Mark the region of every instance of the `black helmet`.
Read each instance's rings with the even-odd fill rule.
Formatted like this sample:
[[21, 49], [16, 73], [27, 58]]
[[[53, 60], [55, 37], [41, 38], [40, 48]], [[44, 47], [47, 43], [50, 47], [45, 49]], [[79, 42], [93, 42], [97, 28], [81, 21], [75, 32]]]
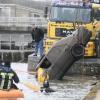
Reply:
[[11, 54], [10, 53], [6, 53], [5, 55], [4, 64], [5, 67], [10, 67], [11, 65]]
[[5, 61], [4, 64], [5, 67], [11, 67], [11, 62], [9, 61]]

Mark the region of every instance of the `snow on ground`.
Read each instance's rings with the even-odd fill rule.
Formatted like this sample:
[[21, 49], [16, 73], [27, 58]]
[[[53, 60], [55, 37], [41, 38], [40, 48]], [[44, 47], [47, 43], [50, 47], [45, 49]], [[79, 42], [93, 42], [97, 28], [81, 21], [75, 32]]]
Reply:
[[50, 82], [51, 89], [52, 88], [57, 92], [51, 93], [47, 93], [49, 94], [39, 92], [35, 92], [24, 85], [23, 83], [27, 83], [27, 84], [31, 83], [35, 86], [39, 87], [39, 85], [36, 80], [34, 75], [31, 75], [27, 73], [27, 64], [25, 63], [12, 63], [11, 66], [17, 73], [19, 77], [21, 82], [18, 85], [19, 88], [23, 90], [24, 96], [25, 96], [24, 99], [18, 99], [21, 100], [83, 100], [83, 99], [89, 92], [92, 87], [91, 84], [96, 81], [93, 77], [87, 77], [73, 76], [69, 76], [71, 77], [67, 76], [66, 79], [67, 80], [59, 81]]

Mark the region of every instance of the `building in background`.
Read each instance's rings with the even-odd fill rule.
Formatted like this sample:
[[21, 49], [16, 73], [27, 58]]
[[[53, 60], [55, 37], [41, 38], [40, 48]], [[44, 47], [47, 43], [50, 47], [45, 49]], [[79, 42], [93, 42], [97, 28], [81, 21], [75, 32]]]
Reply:
[[45, 28], [47, 27], [47, 20], [48, 19], [44, 18], [44, 9], [47, 5], [49, 3], [45, 2], [40, 2], [29, 0], [0, 0], [0, 54], [2, 55], [2, 59], [4, 59], [7, 52], [11, 54], [11, 60], [13, 61], [17, 60], [15, 61], [24, 60], [22, 59], [27, 58], [27, 54], [31, 53], [33, 51], [31, 47], [31, 43], [32, 41], [30, 32], [32, 24], [36, 24], [38, 26]]

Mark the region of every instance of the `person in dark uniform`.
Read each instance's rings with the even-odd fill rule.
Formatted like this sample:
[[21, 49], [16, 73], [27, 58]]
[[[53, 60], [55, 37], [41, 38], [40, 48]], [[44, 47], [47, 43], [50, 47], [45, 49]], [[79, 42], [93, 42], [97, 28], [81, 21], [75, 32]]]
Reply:
[[17, 89], [18, 89], [16, 85], [15, 86], [14, 81], [15, 83], [19, 83], [19, 79], [17, 75], [11, 68], [10, 61], [5, 61], [3, 66], [0, 66], [0, 89], [3, 90]]
[[44, 33], [42, 29], [38, 27], [35, 27], [33, 24], [33, 28], [31, 33], [32, 37], [32, 38], [35, 42], [35, 52], [34, 56], [40, 55], [39, 56], [41, 57], [43, 54], [43, 45]]

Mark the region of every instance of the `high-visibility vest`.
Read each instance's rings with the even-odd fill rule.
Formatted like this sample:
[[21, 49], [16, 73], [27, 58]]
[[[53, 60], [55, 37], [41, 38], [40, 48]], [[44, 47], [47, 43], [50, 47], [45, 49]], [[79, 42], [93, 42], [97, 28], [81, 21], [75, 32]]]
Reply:
[[4, 72], [0, 72], [0, 78], [1, 76], [0, 81], [0, 89], [3, 90], [9, 90], [11, 88], [12, 82], [12, 78], [14, 75], [14, 74], [10, 72], [8, 73]]
[[47, 80], [49, 79], [49, 77], [47, 73], [45, 74], [47, 75], [43, 75], [43, 74], [45, 70], [44, 68], [39, 68], [37, 74], [38, 77], [37, 78], [38, 82], [43, 83]]

